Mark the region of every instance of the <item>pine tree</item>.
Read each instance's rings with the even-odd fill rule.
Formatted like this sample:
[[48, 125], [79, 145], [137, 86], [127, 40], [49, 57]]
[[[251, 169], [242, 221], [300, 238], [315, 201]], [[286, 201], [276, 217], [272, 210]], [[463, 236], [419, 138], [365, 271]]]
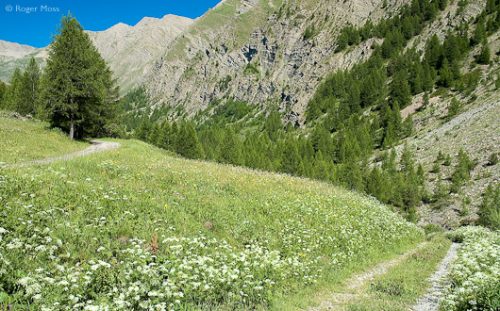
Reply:
[[8, 110], [16, 110], [20, 101], [21, 97], [22, 77], [22, 73], [20, 69], [16, 68], [12, 75], [10, 80], [10, 84], [8, 87], [4, 96], [4, 108]]
[[459, 100], [457, 100], [454, 96], [451, 101], [449, 107], [448, 105], [448, 110], [447, 119], [449, 120], [455, 116], [459, 113], [462, 105], [461, 104]]
[[191, 122], [187, 122], [182, 125], [179, 134], [178, 148], [177, 152], [183, 156], [187, 158], [194, 159], [200, 159], [204, 158], [204, 153], [200, 142], [195, 129]]
[[500, 230], [500, 184], [493, 185], [491, 183], [487, 188], [483, 195], [483, 200], [479, 208], [479, 223], [490, 228], [494, 230]]
[[386, 202], [387, 199], [385, 195], [385, 189], [384, 185], [385, 185], [381, 171], [379, 167], [374, 167], [371, 171], [367, 179], [366, 184], [366, 192], [371, 195], [372, 195], [378, 199], [383, 202]]
[[0, 110], [3, 109], [4, 109], [4, 99], [7, 88], [7, 85], [2, 81], [0, 81]]
[[221, 153], [221, 158], [224, 163], [228, 163], [236, 165], [242, 165], [244, 161], [244, 157], [242, 151], [242, 145], [234, 130], [230, 127], [226, 132], [224, 136], [224, 140]]
[[423, 68], [423, 72], [422, 87], [424, 91], [428, 92], [432, 91], [434, 86], [435, 80], [435, 73], [429, 64], [425, 63], [424, 67]]
[[482, 17], [478, 22], [476, 26], [475, 30], [471, 39], [471, 45], [474, 45], [479, 44], [485, 40], [486, 38], [486, 31], [485, 27], [484, 20]]
[[436, 69], [442, 68], [441, 67], [443, 55], [443, 49], [441, 44], [437, 35], [433, 35], [429, 40], [426, 47], [425, 58], [425, 62]]
[[391, 95], [392, 101], [397, 101], [401, 107], [406, 107], [411, 101], [411, 91], [410, 87], [408, 83], [407, 74], [405, 71], [399, 71], [393, 78], [391, 85]]
[[283, 151], [281, 162], [281, 171], [286, 172], [284, 173], [294, 174], [298, 173], [301, 160], [295, 141], [292, 139], [288, 139], [284, 146]]
[[485, 43], [482, 48], [480, 53], [477, 57], [476, 60], [478, 64], [489, 65], [491, 61], [491, 55], [489, 45], [486, 43]]
[[412, 116], [407, 116], [402, 125], [402, 133], [404, 137], [408, 137], [412, 135], [413, 134], [414, 124]]
[[33, 114], [37, 111], [36, 103], [38, 102], [39, 90], [40, 70], [34, 58], [32, 57], [21, 79], [20, 94], [19, 103], [18, 101], [16, 110], [21, 114], [25, 115], [29, 114]]
[[453, 79], [453, 74], [449, 66], [448, 60], [444, 58], [443, 64], [440, 70], [439, 71], [439, 85], [440, 85], [444, 87], [450, 87], [452, 83]]
[[463, 184], [470, 179], [470, 171], [474, 168], [474, 163], [470, 159], [467, 153], [461, 148], [457, 157], [458, 163], [452, 175], [452, 180], [451, 191], [457, 193]]
[[49, 117], [51, 125], [63, 129], [72, 138], [81, 138], [87, 136], [97, 136], [106, 134], [107, 125], [112, 121], [118, 91], [114, 84], [110, 70], [89, 38], [75, 18], [69, 15], [62, 18], [60, 31], [50, 46], [49, 55], [43, 78], [42, 102], [49, 111]]

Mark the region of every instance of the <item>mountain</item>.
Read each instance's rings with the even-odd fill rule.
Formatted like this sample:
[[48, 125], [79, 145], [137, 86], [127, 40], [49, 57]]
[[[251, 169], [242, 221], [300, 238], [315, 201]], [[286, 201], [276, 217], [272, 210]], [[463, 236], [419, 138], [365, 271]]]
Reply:
[[0, 80], [5, 81], [9, 81], [12, 74], [16, 67], [23, 68], [27, 65], [31, 57], [35, 57], [39, 63], [43, 63], [46, 59], [47, 55], [46, 49], [38, 49], [27, 45], [23, 45], [16, 43], [9, 42], [0, 40]]
[[377, 40], [370, 40], [345, 53], [334, 53], [337, 44], [335, 39], [341, 28], [347, 25], [361, 25], [368, 21], [374, 22], [387, 17], [408, 1], [392, 1], [388, 4], [383, 0], [333, 1], [311, 0], [306, 1], [226, 0], [197, 20], [183, 36], [176, 39], [163, 59], [150, 75], [147, 84], [154, 101], [183, 106], [187, 111], [192, 112], [207, 107], [210, 102], [229, 97], [256, 104], [272, 102], [279, 103], [282, 111], [286, 111], [289, 118], [301, 121], [306, 106], [323, 77], [335, 70], [349, 67], [369, 57], [372, 51], [370, 47]]
[[[134, 26], [130, 26], [122, 23], [117, 24], [106, 30], [97, 32], [87, 31], [98, 50], [110, 66], [122, 90], [126, 91], [142, 83], [145, 76], [153, 67], [155, 60], [161, 57], [172, 41], [192, 24], [193, 20], [188, 18], [172, 15], [167, 15], [160, 19], [145, 17]], [[15, 68], [26, 66], [30, 58], [34, 57], [43, 65], [48, 55], [48, 47], [37, 49], [32, 47], [4, 41], [0, 41], [0, 79], [7, 82]]]
[[174, 39], [191, 25], [193, 20], [188, 18], [172, 15], [167, 15], [160, 19], [146, 17], [134, 26], [130, 26], [122, 23], [120, 23], [104, 31], [96, 32], [88, 31], [89, 35], [103, 57], [107, 61], [114, 73], [121, 88], [128, 90], [142, 83], [143, 77], [151, 71], [156, 60], [168, 49], [169, 45]]
[[[384, 47], [384, 36], [374, 35], [355, 39], [344, 48], [339, 48], [344, 29], [360, 29], [365, 25], [390, 25], [389, 19], [399, 15], [403, 7], [417, 11], [419, 1], [392, 1], [376, 0], [336, 1], [314, 0], [301, 1], [243, 0], [226, 0], [197, 20], [183, 35], [177, 37], [146, 79], [145, 85], [153, 107], [175, 106], [174, 112], [193, 117], [198, 120], [199, 113], [209, 112], [205, 119], [225, 109], [224, 103], [231, 99], [255, 106], [259, 112], [269, 113], [269, 108], [277, 105], [285, 122], [304, 129], [305, 135], [314, 128], [307, 123], [306, 111], [315, 97], [335, 90], [319, 87], [325, 83], [333, 83], [329, 79], [334, 72], [352, 68], [369, 59], [377, 48]], [[441, 204], [427, 202], [418, 207], [418, 213], [423, 223], [436, 223], [449, 227], [475, 222], [486, 186], [498, 184], [500, 167], [491, 163], [489, 159], [498, 153], [500, 125], [500, 68], [498, 60], [500, 53], [500, 33], [496, 27], [500, 14], [494, 1], [475, 1], [434, 1], [428, 14], [429, 21], [418, 31], [411, 30], [411, 25], [403, 24], [402, 28], [410, 33], [402, 45], [400, 54], [414, 50], [419, 62], [423, 61], [425, 50], [433, 35], [443, 46], [445, 57], [450, 58], [460, 49], [464, 49], [466, 55], [458, 57], [460, 66], [455, 66], [453, 75], [462, 77], [451, 85], [439, 80], [430, 93], [430, 104], [424, 108], [424, 95], [421, 91], [410, 95], [400, 118], [412, 117], [414, 125], [413, 134], [401, 140], [396, 148], [400, 156], [405, 145], [412, 150], [427, 174], [426, 186], [431, 197], [441, 182], [446, 185], [448, 198]], [[469, 155], [474, 165], [470, 172], [470, 178], [459, 191], [450, 191], [458, 164], [457, 156], [461, 148]], [[394, 95], [392, 71], [405, 59], [402, 55], [391, 59], [383, 66], [389, 77], [380, 87], [389, 89], [386, 99]], [[433, 166], [440, 151], [452, 158], [451, 164], [441, 165], [440, 172], [433, 172]], [[492, 61], [488, 66], [477, 61], [483, 46], [491, 51]], [[473, 42], [484, 24], [494, 30], [479, 41]], [[453, 100], [462, 103], [457, 115], [449, 116]], [[371, 158], [371, 166], [378, 165], [382, 152], [376, 152]], [[447, 40], [451, 33], [465, 38], [465, 45], [453, 39]], [[322, 122], [330, 121], [327, 114], [317, 118]], [[337, 144], [335, 130], [328, 126]], [[407, 75], [405, 84], [415, 78]], [[368, 108], [363, 115], [369, 115], [372, 111]]]

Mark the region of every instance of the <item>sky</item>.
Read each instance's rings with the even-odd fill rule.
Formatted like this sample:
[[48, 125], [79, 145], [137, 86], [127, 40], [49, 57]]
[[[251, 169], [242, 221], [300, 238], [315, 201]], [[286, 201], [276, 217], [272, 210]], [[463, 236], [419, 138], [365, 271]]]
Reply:
[[221, 0], [96, 0], [0, 0], [0, 40], [10, 41], [37, 47], [43, 47], [48, 45], [58, 30], [61, 18], [69, 12], [76, 17], [86, 30], [98, 31], [106, 29], [120, 22], [133, 26], [145, 16], [160, 18], [167, 14], [173, 14], [193, 18], [199, 17], [205, 12], [216, 5]]

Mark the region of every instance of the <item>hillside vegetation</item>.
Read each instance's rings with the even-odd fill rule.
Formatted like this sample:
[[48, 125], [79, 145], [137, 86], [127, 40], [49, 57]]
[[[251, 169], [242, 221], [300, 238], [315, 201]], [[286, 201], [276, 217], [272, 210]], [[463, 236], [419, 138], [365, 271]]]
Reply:
[[0, 164], [8, 164], [24, 162], [67, 153], [85, 148], [86, 144], [82, 142], [72, 141], [67, 138], [62, 132], [56, 129], [52, 130], [48, 130], [48, 124], [44, 122], [11, 118], [8, 113], [0, 112]]
[[[358, 270], [370, 263], [412, 246], [423, 239], [422, 231], [373, 199], [315, 181], [204, 162], [181, 159], [144, 143], [122, 140], [120, 149], [51, 165], [4, 169], [0, 173], [0, 301], [21, 308], [29, 306], [36, 309], [57, 310], [76, 308], [96, 309], [98, 305], [115, 309], [182, 309], [223, 307], [252, 308], [258, 306], [269, 307], [277, 295], [290, 295], [311, 286], [321, 286], [322, 282], [337, 275], [347, 275], [350, 269]], [[53, 133], [46, 131], [44, 136], [32, 142], [30, 148], [42, 148]], [[9, 138], [15, 151], [27, 148], [23, 141]], [[16, 121], [1, 119], [2, 127]], [[68, 150], [72, 143], [66, 140]], [[0, 149], [4, 159], [5, 149]]]

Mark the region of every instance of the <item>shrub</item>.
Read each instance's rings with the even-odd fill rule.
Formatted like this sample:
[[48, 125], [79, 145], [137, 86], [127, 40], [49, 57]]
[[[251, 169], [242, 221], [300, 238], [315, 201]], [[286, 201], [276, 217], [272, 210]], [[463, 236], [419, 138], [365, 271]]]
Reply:
[[483, 195], [483, 200], [479, 208], [480, 224], [491, 228], [495, 230], [500, 230], [500, 184], [494, 185], [489, 185]]
[[493, 153], [489, 156], [488, 163], [489, 166], [493, 166], [497, 164], [498, 162], [498, 157], [497, 153]]
[[463, 227], [448, 235], [454, 241], [462, 242], [458, 255], [451, 267], [450, 276], [451, 282], [441, 303], [440, 310], [447, 311], [484, 310], [497, 310], [500, 305], [500, 282], [498, 276], [500, 272], [500, 234], [481, 227]]

